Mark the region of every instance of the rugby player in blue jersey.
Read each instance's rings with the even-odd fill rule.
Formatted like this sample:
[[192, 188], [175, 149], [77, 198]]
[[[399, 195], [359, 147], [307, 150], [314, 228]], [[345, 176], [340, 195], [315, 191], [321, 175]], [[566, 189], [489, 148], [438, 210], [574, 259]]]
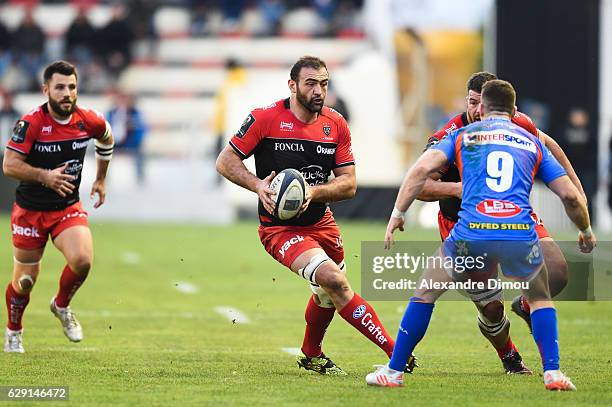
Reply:
[[[580, 231], [578, 241], [581, 252], [591, 252], [597, 243], [591, 228], [586, 202], [561, 166], [539, 139], [510, 121], [515, 109], [516, 94], [511, 84], [505, 81], [493, 80], [484, 84], [479, 111], [483, 120], [452, 132], [439, 143], [425, 152], [408, 172], [400, 189], [385, 235], [385, 247], [389, 248], [394, 241], [393, 232], [397, 229], [404, 230], [404, 214], [421, 190], [428, 176], [451, 162], [457, 165], [463, 184], [463, 198], [458, 222], [439, 250], [438, 257], [456, 259], [470, 257], [482, 260], [473, 262], [475, 266], [466, 273], [435, 266], [425, 269], [402, 320], [391, 360], [366, 376], [366, 384], [385, 387], [403, 386], [403, 369], [409, 356], [426, 332], [436, 300], [455, 282], [468, 280], [478, 272], [494, 275], [499, 264], [504, 275], [512, 280], [525, 283], [523, 293], [530, 304], [533, 336], [541, 355], [544, 373], [544, 383], [547, 390], [577, 390], [572, 381], [559, 370], [559, 349], [556, 312], [550, 296], [545, 266], [531, 213], [529, 196], [536, 176], [540, 179], [562, 200], [567, 214]], [[435, 287], [431, 282], [442, 283]]]

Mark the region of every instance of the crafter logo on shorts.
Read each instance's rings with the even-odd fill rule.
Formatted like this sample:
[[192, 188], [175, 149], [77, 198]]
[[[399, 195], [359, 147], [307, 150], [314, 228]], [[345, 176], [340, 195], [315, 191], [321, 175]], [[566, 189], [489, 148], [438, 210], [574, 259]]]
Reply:
[[360, 305], [354, 310], [352, 315], [354, 319], [358, 319], [362, 317], [365, 314], [366, 310], [366, 306], [362, 304], [363, 305]]

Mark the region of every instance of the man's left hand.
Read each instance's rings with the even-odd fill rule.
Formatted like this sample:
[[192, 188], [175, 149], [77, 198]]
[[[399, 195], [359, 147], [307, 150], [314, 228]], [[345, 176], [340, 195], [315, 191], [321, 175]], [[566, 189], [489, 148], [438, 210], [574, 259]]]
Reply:
[[105, 190], [105, 184], [104, 180], [97, 180], [93, 182], [92, 188], [90, 193], [90, 197], [92, 200], [97, 192], [98, 196], [98, 201], [94, 204], [94, 208], [97, 208], [104, 204], [105, 200], [106, 193]]

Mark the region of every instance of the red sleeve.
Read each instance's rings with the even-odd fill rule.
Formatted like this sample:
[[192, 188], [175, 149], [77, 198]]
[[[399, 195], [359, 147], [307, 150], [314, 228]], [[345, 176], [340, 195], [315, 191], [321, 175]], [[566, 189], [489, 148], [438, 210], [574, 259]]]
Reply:
[[347, 123], [344, 118], [340, 117], [338, 124], [338, 143], [335, 156], [335, 168], [351, 165], [354, 165], [355, 163], [351, 142], [351, 136], [349, 128]]
[[110, 125], [107, 125], [107, 121], [102, 113], [96, 110], [92, 109], [80, 108], [84, 111], [85, 121], [87, 124], [87, 131], [92, 138], [99, 139], [104, 138], [104, 137], [110, 129]]
[[248, 158], [253, 152], [259, 143], [265, 136], [265, 122], [264, 117], [259, 108], [251, 112], [242, 123], [240, 128], [231, 139], [229, 143], [240, 156], [244, 159]]
[[523, 128], [532, 134], [538, 137], [538, 130], [532, 119], [527, 115], [521, 112], [516, 111], [512, 119], [513, 123]]
[[32, 115], [26, 115], [16, 122], [13, 130], [11, 138], [7, 144], [7, 148], [22, 154], [27, 155], [29, 154], [34, 143], [37, 140], [39, 133], [34, 130], [37, 126], [33, 125], [33, 122], [37, 119]]

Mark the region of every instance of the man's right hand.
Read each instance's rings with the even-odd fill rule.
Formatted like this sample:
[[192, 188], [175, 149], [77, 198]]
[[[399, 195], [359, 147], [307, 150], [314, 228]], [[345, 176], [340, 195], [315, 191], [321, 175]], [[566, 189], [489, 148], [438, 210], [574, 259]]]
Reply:
[[597, 240], [595, 235], [591, 232], [586, 234], [579, 231], [579, 238], [578, 243], [580, 251], [584, 253], [590, 253], [594, 248], [597, 244]]
[[273, 170], [269, 175], [258, 183], [257, 188], [257, 193], [264, 207], [269, 214], [274, 214], [275, 204], [273, 197], [275, 193], [270, 187], [270, 183], [276, 174]]
[[41, 182], [44, 186], [53, 190], [58, 193], [61, 197], [65, 197], [70, 194], [74, 191], [75, 186], [72, 182], [75, 178], [74, 176], [66, 174], [64, 172], [68, 165], [67, 163], [62, 166], [51, 170], [43, 171]]

